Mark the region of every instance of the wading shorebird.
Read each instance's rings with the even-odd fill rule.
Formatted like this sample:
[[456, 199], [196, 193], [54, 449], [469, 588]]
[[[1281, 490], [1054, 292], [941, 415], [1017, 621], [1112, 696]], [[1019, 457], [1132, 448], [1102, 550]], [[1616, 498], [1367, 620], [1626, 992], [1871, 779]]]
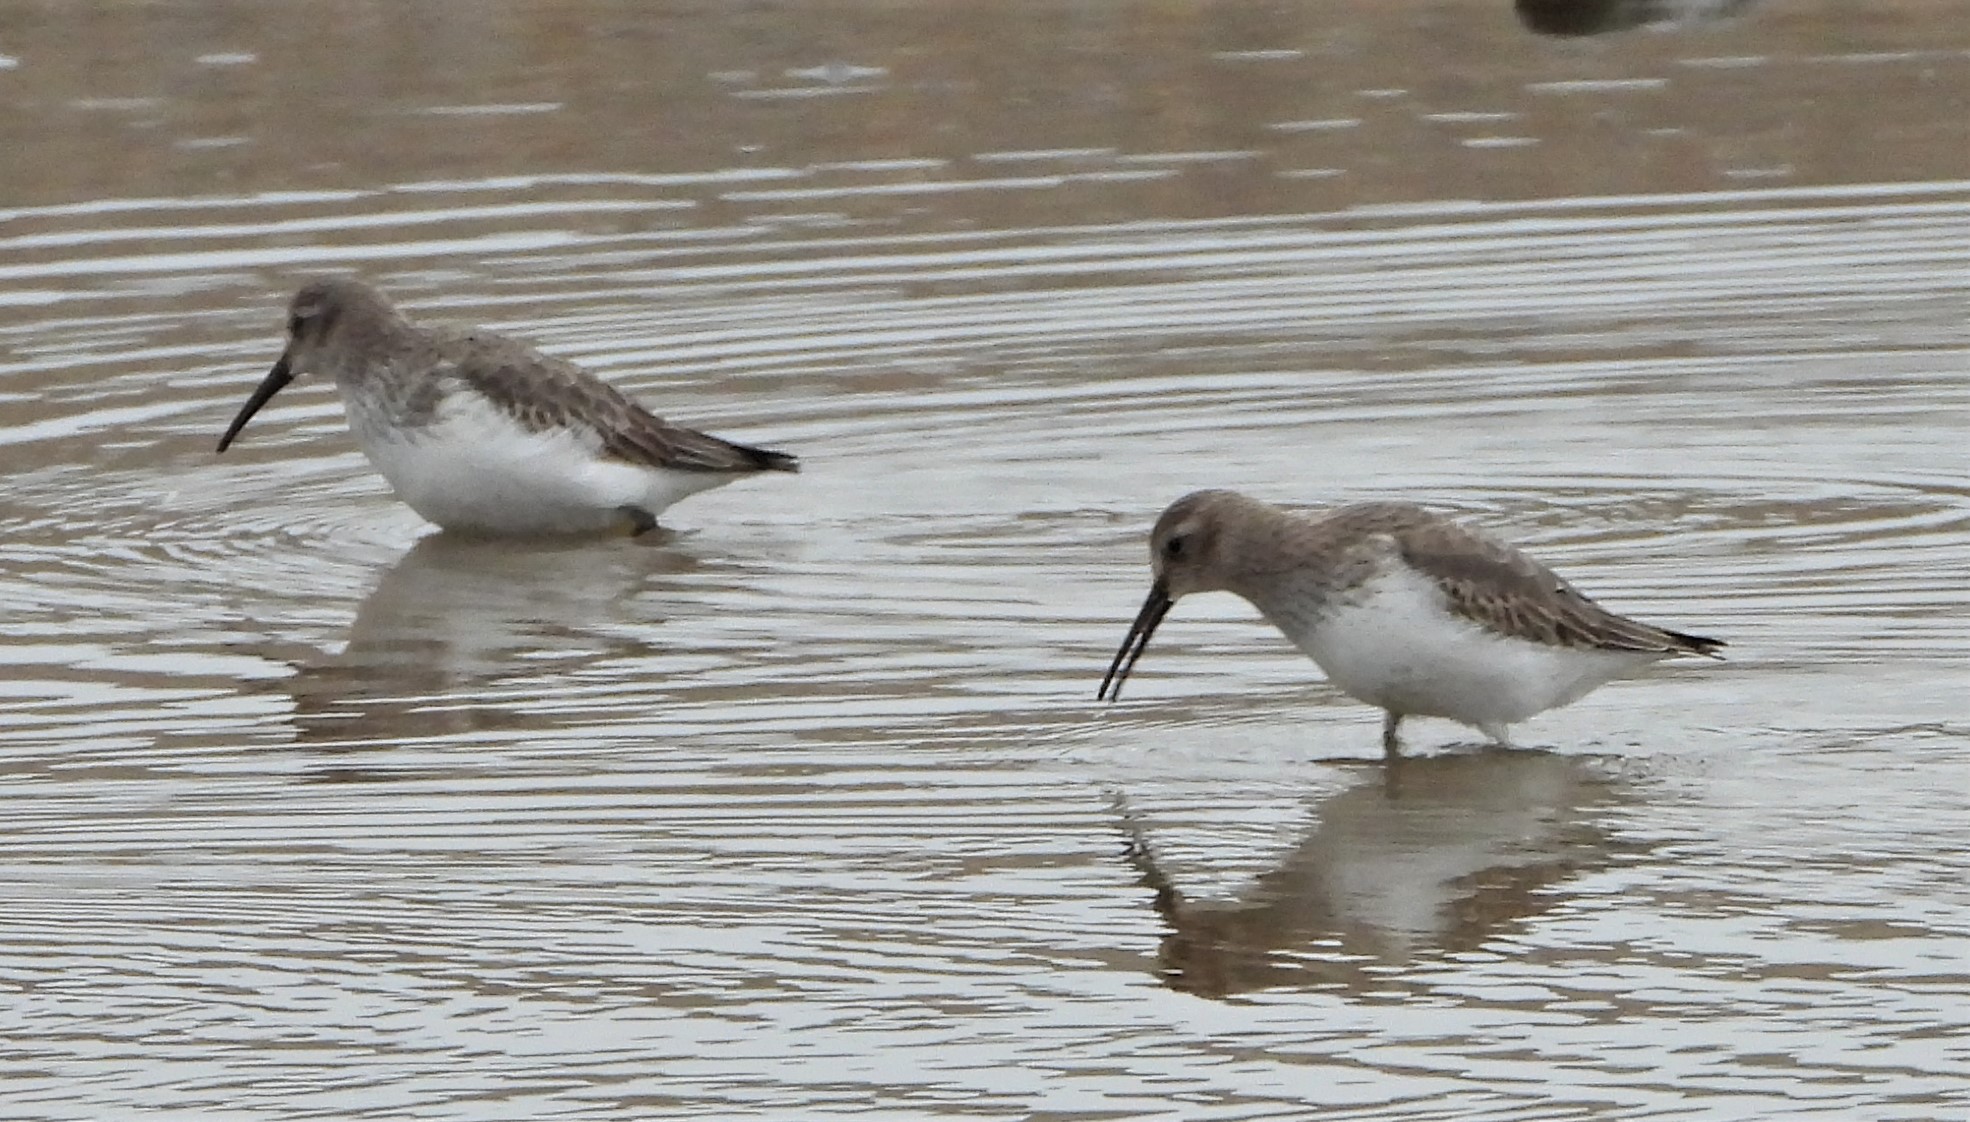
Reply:
[[664, 421], [597, 377], [519, 341], [490, 332], [424, 327], [411, 322], [377, 289], [353, 278], [308, 281], [289, 302], [286, 349], [228, 426], [217, 447], [222, 454], [254, 414], [297, 375], [314, 372], [334, 378], [358, 445], [400, 498], [423, 518], [448, 529], [485, 534], [538, 535], [594, 533], [613, 529], [641, 533], [656, 527], [658, 514], [685, 497], [764, 471], [799, 471], [795, 456], [741, 445]]
[[1383, 747], [1390, 756], [1399, 753], [1398, 726], [1406, 716], [1442, 717], [1473, 726], [1502, 745], [1509, 725], [1576, 700], [1602, 684], [1666, 657], [1693, 654], [1717, 658], [1724, 642], [1639, 623], [1600, 608], [1557, 574], [1508, 544], [1408, 503], [1367, 502], [1310, 515], [1293, 513], [1227, 490], [1205, 490], [1180, 498], [1163, 512], [1151, 534], [1152, 587], [1098, 691], [1098, 699], [1115, 697], [1174, 601], [1190, 593], [1225, 590], [1245, 598], [1316, 664], [1339, 691], [1384, 710]]

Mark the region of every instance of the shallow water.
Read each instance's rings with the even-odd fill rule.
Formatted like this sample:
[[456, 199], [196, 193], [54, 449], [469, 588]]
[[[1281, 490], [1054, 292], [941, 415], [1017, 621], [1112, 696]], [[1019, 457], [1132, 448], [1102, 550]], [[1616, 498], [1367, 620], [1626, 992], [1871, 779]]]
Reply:
[[[1538, 36], [1537, 4], [861, 5], [646, 10], [586, 1], [519, 6], [341, 5], [300, 27], [289, 5], [0, 6], [0, 379], [0, 793], [0, 1116], [29, 1120], [132, 1116], [1291, 1118], [1947, 1118], [1970, 1111], [1970, 727], [1962, 710], [1969, 645], [1970, 5], [1727, 5], [1605, 5], [1611, 24], [1674, 16], [1603, 37]], [[1455, 725], [1416, 722], [1410, 761], [1381, 763], [1375, 711], [1339, 696], [1239, 600], [1185, 600], [1113, 707], [1092, 693], [1147, 585], [1143, 535], [1166, 501], [1204, 485], [1308, 504], [1398, 495], [1423, 499], [1519, 540], [1617, 610], [1729, 640], [1729, 663], [1671, 666], [1520, 726], [1518, 751], [1481, 750]], [[590, 366], [682, 421], [803, 455], [804, 474], [742, 483], [677, 507], [670, 541], [517, 546], [437, 535], [393, 499], [351, 445], [330, 386], [298, 382], [218, 458], [215, 436], [274, 356], [284, 295], [311, 270], [369, 275], [421, 317], [495, 325]]]

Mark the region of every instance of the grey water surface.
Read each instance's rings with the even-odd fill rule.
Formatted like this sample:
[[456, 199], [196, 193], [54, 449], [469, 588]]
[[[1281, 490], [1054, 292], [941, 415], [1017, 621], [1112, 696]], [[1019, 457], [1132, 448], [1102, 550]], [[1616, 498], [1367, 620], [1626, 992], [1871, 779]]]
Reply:
[[[0, 5], [0, 1106], [4, 1119], [202, 1118], [1957, 1119], [1970, 1113], [1970, 2], [1406, 3], [247, 4]], [[1516, 539], [1617, 611], [1729, 640], [1730, 662], [1668, 666], [1520, 726], [1516, 750], [1483, 750], [1458, 726], [1418, 721], [1400, 767], [1380, 761], [1377, 712], [1339, 695], [1240, 600], [1186, 599], [1115, 706], [1092, 694], [1146, 587], [1145, 533], [1165, 502], [1206, 485], [1307, 505], [1401, 495]], [[212, 442], [279, 350], [282, 305], [300, 276], [353, 269], [420, 317], [501, 328], [595, 369], [674, 419], [803, 456], [804, 474], [741, 483], [674, 508], [671, 539], [523, 545], [438, 535], [393, 499], [350, 442], [331, 386], [297, 382], [220, 458]]]

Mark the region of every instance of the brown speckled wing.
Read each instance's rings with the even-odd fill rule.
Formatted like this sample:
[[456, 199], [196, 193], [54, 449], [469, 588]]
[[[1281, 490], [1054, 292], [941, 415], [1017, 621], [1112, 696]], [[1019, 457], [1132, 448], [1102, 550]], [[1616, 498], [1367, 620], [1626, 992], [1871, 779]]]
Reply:
[[687, 471], [743, 473], [765, 470], [798, 471], [797, 459], [787, 454], [749, 447], [666, 422], [607, 384], [564, 361], [554, 359], [513, 340], [476, 334], [462, 337], [453, 369], [456, 377], [509, 412], [524, 426], [536, 432], [564, 427], [589, 429], [599, 437], [604, 455], [637, 465]]
[[1551, 570], [1506, 543], [1416, 509], [1417, 518], [1390, 530], [1405, 561], [1441, 584], [1453, 611], [1497, 633], [1547, 645], [1614, 651], [1711, 654], [1724, 645], [1719, 641], [1670, 631], [1619, 616], [1598, 606]]

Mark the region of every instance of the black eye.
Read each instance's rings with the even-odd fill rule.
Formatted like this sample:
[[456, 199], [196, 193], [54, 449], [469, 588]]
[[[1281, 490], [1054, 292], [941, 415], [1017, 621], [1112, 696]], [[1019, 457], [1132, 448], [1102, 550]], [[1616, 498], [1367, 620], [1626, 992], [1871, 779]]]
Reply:
[[1186, 539], [1182, 536], [1174, 536], [1166, 540], [1162, 548], [1162, 554], [1165, 559], [1172, 560], [1180, 559], [1184, 555], [1186, 543]]
[[301, 332], [307, 317], [299, 313], [291, 313], [288, 320], [288, 331], [291, 336], [298, 336]]

